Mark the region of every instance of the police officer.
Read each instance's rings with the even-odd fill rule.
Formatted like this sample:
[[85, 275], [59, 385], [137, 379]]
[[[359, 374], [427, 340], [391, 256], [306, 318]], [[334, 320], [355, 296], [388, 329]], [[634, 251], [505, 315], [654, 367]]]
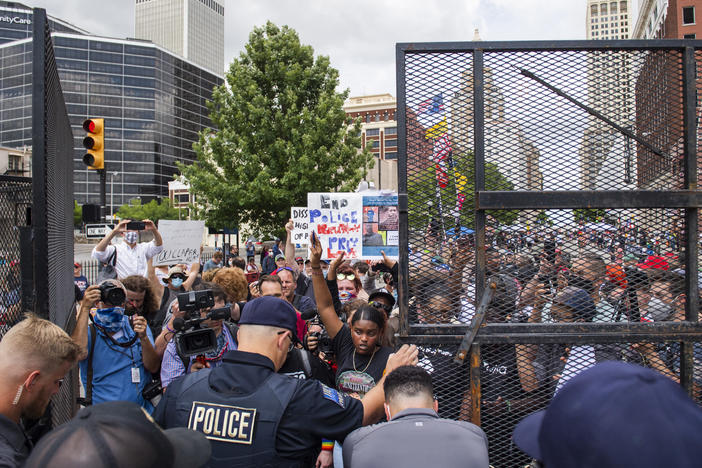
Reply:
[[[184, 426], [204, 433], [212, 445], [211, 467], [273, 466], [278, 467], [306, 467], [313, 466], [322, 437], [343, 440], [347, 434], [362, 425], [374, 423], [382, 416], [384, 397], [382, 381], [359, 401], [313, 380], [302, 380], [275, 373], [284, 363], [290, 349], [298, 340], [296, 333], [296, 311], [287, 301], [271, 296], [264, 296], [251, 301], [244, 307], [239, 323], [239, 349], [225, 353], [222, 366], [192, 373], [171, 383], [154, 415], [163, 428]], [[401, 365], [417, 363], [417, 347], [405, 345], [387, 360], [386, 373]]]

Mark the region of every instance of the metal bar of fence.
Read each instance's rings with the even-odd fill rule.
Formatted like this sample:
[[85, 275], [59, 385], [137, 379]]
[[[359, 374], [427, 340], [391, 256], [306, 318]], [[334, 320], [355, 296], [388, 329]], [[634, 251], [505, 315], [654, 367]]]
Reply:
[[[396, 69], [397, 113], [398, 159], [398, 203], [400, 227], [399, 234], [399, 259], [400, 265], [408, 265], [409, 259], [408, 205], [407, 186], [407, 141], [405, 75], [405, 68], [404, 53], [398, 45], [396, 49]], [[400, 315], [400, 336], [408, 334], [409, 320], [408, 306], [409, 290], [409, 280], [406, 268], [402, 268], [399, 273], [398, 296]]]
[[[485, 147], [484, 124], [485, 98], [484, 75], [484, 59], [482, 50], [475, 50], [473, 57], [473, 69], [474, 103], [473, 114], [474, 118], [475, 162], [475, 191], [479, 192], [485, 190]], [[485, 273], [486, 253], [485, 249], [486, 241], [485, 234], [486, 212], [475, 206], [476, 256], [476, 297], [482, 297], [485, 286]]]
[[547, 51], [598, 51], [629, 50], [633, 51], [642, 50], [679, 50], [686, 47], [697, 49], [702, 48], [702, 40], [684, 40], [676, 39], [654, 40], [630, 40], [600, 40], [592, 41], [582, 40], [560, 41], [525, 41], [455, 42], [403, 43], [397, 43], [396, 48], [406, 54], [450, 53], [455, 52], [465, 53], [478, 49], [487, 52], [500, 52], [504, 51], [517, 52], [522, 52], [538, 50]]
[[688, 190], [662, 191], [641, 190], [633, 191], [547, 191], [540, 192], [532, 191], [478, 191], [476, 200], [477, 208], [486, 210], [505, 209], [569, 209], [586, 207], [595, 208], [695, 208], [702, 206], [702, 193], [693, 188]]

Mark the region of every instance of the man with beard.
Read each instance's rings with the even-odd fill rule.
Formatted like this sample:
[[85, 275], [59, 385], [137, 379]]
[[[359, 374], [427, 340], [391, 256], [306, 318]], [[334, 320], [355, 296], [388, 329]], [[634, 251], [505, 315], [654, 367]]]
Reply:
[[44, 413], [52, 396], [57, 393], [65, 375], [75, 364], [81, 351], [79, 346], [59, 326], [28, 313], [26, 318], [7, 332], [0, 343], [0, 372], [3, 377], [0, 381], [0, 466], [7, 467], [20, 466], [28, 456], [32, 446], [22, 426], [22, 418], [39, 419]]
[[122, 282], [126, 290], [125, 314], [129, 316], [136, 314], [145, 317], [154, 337], [156, 337], [161, 333], [165, 312], [160, 314], [158, 301], [148, 279], [138, 275], [132, 275], [123, 279]]

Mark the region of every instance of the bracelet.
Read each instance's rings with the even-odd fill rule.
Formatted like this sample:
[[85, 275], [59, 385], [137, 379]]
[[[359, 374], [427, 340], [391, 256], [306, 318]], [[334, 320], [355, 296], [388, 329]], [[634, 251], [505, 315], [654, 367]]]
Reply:
[[167, 331], [173, 334], [176, 334], [176, 331], [170, 328], [168, 324], [166, 324], [166, 327]]
[[327, 439], [322, 439], [322, 445], [321, 450], [324, 451], [333, 451], [335, 442]]
[[312, 273], [312, 276], [318, 276], [322, 277], [324, 276], [321, 270], [321, 269], [318, 271], [313, 269]]

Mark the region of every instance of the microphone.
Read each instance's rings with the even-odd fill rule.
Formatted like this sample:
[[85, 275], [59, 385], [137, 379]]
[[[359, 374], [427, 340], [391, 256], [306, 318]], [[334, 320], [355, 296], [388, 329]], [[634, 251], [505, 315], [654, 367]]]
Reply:
[[310, 309], [303, 312], [301, 312], [301, 318], [306, 321], [310, 320], [316, 317], [318, 313], [317, 309]]

